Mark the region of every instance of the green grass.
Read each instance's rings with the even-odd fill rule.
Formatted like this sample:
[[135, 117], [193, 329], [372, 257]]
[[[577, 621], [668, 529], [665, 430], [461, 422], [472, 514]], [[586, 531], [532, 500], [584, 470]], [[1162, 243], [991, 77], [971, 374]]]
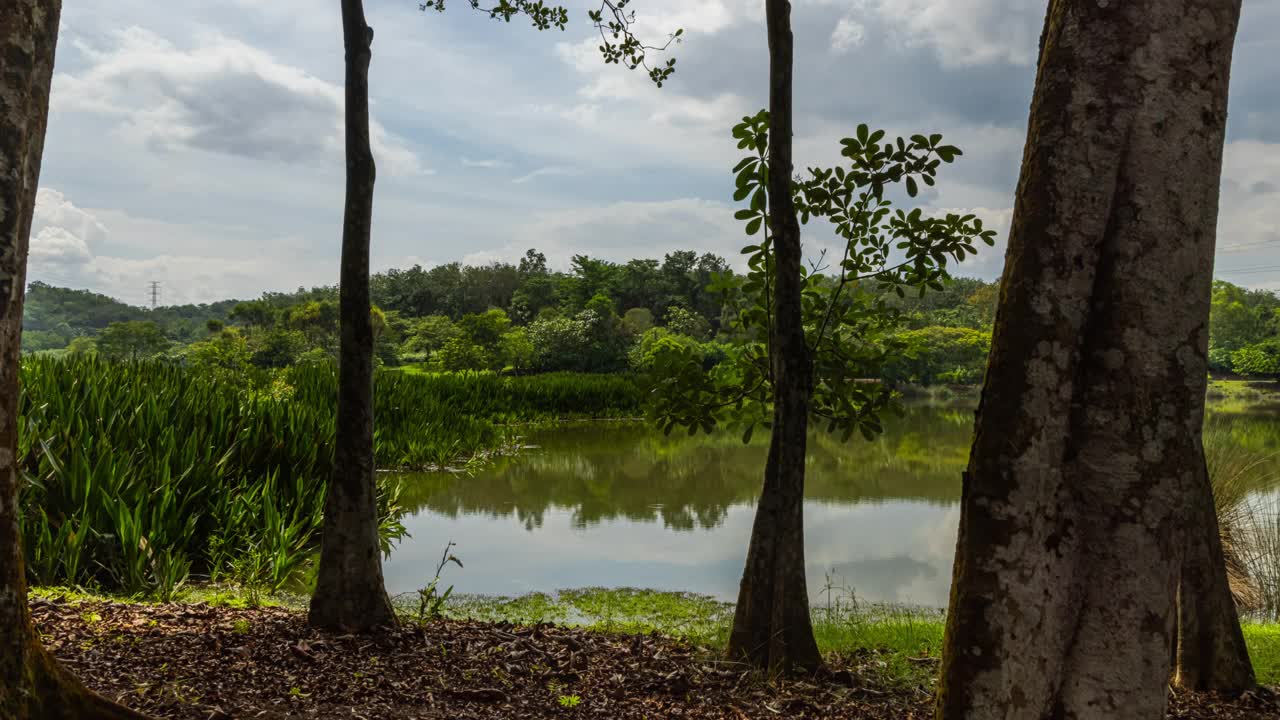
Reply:
[[[513, 598], [490, 596], [455, 596], [444, 611], [447, 617], [522, 624], [545, 622], [582, 626], [596, 631], [623, 634], [645, 634], [656, 632], [719, 652], [726, 646], [733, 617], [733, 604], [693, 593], [671, 592], [629, 588], [586, 588], [560, 591], [554, 594], [536, 593]], [[931, 683], [942, 641], [943, 619], [939, 612], [916, 608], [843, 602], [814, 608], [812, 621], [819, 648], [824, 654], [862, 665], [864, 670], [875, 674], [881, 681], [896, 685], [917, 685]]]
[[[539, 593], [514, 598], [487, 596], [463, 596], [450, 603], [445, 612], [448, 617], [523, 624], [550, 622], [585, 626], [597, 631], [626, 634], [658, 632], [718, 651], [725, 647], [733, 615], [733, 604], [698, 594], [626, 588], [586, 588], [560, 591], [554, 595]], [[945, 618], [941, 611], [905, 606], [841, 601], [813, 608], [813, 629], [821, 652], [874, 670], [884, 682], [911, 686], [932, 683], [943, 640]], [[1280, 624], [1247, 623], [1242, 626], [1259, 682], [1269, 685], [1280, 685]]]
[[551, 419], [588, 419], [638, 417], [643, 414], [643, 392], [636, 376], [624, 374], [596, 374], [563, 372], [516, 376], [505, 376], [490, 372], [429, 372], [414, 366], [385, 371], [381, 376], [410, 378], [419, 391], [465, 414], [498, 422], [519, 423]]
[[1206, 395], [1206, 399], [1223, 410], [1228, 411], [1239, 409], [1248, 409], [1249, 406], [1264, 402], [1274, 402], [1280, 399], [1280, 385], [1274, 382], [1245, 380], [1209, 379]]
[[1248, 647], [1258, 681], [1263, 684], [1273, 686], [1280, 685], [1280, 624], [1263, 624], [1247, 622], [1242, 624], [1243, 633]]

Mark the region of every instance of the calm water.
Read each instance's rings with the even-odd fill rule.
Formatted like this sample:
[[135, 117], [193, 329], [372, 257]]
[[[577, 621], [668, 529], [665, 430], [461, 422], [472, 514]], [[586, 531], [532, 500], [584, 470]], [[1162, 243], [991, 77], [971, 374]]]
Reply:
[[[466, 568], [448, 567], [444, 581], [458, 592], [510, 595], [585, 586], [626, 586], [693, 591], [731, 600], [736, 596], [768, 442], [759, 436], [748, 446], [732, 435], [666, 437], [640, 423], [593, 423], [529, 432], [524, 441], [539, 447], [499, 462], [474, 475], [421, 474], [402, 477], [402, 503], [412, 510], [403, 520], [412, 537], [401, 543], [384, 568], [391, 593], [411, 592], [428, 581], [446, 541], [453, 540]], [[828, 579], [868, 600], [946, 606], [959, 512], [960, 474], [967, 460], [973, 417], [972, 407], [917, 406], [887, 423], [886, 434], [871, 443], [858, 437], [844, 445], [823, 434], [810, 439], [805, 510], [808, 585], [815, 602], [821, 601]], [[1214, 413], [1230, 442], [1247, 452], [1269, 455], [1280, 449], [1280, 412], [1257, 410]]]

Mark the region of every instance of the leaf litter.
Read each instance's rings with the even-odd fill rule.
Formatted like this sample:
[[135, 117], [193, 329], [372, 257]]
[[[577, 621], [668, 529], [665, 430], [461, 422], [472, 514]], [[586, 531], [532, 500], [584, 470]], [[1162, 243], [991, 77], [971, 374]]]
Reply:
[[[217, 720], [296, 718], [359, 720], [502, 720], [508, 718], [569, 718], [735, 720], [788, 718], [925, 720], [932, 717], [931, 683], [887, 682], [874, 650], [829, 658], [829, 669], [819, 676], [770, 680], [720, 659], [710, 650], [656, 635], [623, 635], [545, 624], [519, 626], [508, 623], [443, 620], [365, 635], [320, 632], [307, 627], [305, 614], [294, 609], [217, 607], [204, 604], [137, 605], [122, 602], [32, 599], [32, 614], [45, 644], [94, 690], [158, 718]], [[1168, 717], [1186, 720], [1280, 718], [1280, 698], [1265, 687], [1237, 698], [1173, 692]], [[919, 663], [936, 667], [934, 659], [921, 658]]]

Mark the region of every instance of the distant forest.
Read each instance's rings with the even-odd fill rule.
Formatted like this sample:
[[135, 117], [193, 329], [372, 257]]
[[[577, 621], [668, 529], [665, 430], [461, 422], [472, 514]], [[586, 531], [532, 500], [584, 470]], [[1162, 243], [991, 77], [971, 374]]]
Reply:
[[[371, 277], [379, 361], [388, 366], [411, 365], [431, 370], [581, 371], [608, 372], [643, 370], [654, 347], [665, 341], [700, 344], [709, 363], [714, 363], [740, 298], [708, 289], [717, 274], [733, 273], [722, 257], [686, 251], [620, 263], [576, 255], [568, 272], [549, 270], [544, 254], [530, 249], [518, 263], [459, 264], [387, 270]], [[129, 305], [101, 294], [31, 282], [24, 315], [23, 347], [26, 353], [70, 354], [97, 353], [119, 360], [162, 356], [228, 368], [277, 368], [334, 356], [337, 344], [337, 286], [264, 293], [259, 299], [145, 308]], [[883, 300], [899, 311], [900, 335], [907, 350], [888, 372], [891, 380], [921, 384], [979, 382], [984, 367], [998, 292], [996, 283], [957, 277], [922, 298], [886, 294]], [[1210, 363], [1216, 373], [1268, 378], [1280, 374], [1280, 300], [1273, 291], [1247, 289], [1217, 280], [1213, 294]]]

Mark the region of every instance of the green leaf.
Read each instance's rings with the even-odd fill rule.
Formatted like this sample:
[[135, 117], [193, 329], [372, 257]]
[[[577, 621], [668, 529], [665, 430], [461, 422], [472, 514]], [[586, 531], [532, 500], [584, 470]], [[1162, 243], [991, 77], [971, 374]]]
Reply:
[[918, 187], [914, 178], [909, 175], [906, 179], [906, 186], [909, 197], [916, 197], [918, 193]]
[[953, 162], [956, 157], [963, 154], [959, 148], [952, 146], [942, 146], [935, 149], [935, 151], [941, 160], [948, 163]]
[[735, 219], [741, 221], [748, 220], [756, 216], [758, 213], [750, 209], [740, 209], [734, 215]]
[[755, 424], [756, 423], [752, 423], [748, 425], [743, 434], [742, 439], [743, 444], [748, 444], [750, 441], [753, 435]]
[[746, 224], [745, 230], [747, 235], [755, 235], [760, 229], [762, 222], [762, 217], [756, 217]]

